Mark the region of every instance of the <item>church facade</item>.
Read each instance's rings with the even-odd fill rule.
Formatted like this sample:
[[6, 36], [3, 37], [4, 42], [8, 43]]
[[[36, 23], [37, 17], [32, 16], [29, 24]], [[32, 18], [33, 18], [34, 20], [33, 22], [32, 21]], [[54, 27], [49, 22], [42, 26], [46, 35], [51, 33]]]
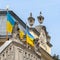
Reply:
[[[17, 32], [14, 32], [13, 36], [10, 34], [8, 34], [8, 38], [9, 38], [7, 41], [6, 36], [6, 23], [7, 17], [6, 19], [7, 10], [0, 10], [0, 22], [1, 20], [0, 25], [1, 23], [0, 28], [0, 60], [53, 60], [52, 56], [51, 55], [51, 50], [52, 44], [50, 42], [50, 38], [49, 34], [48, 34], [45, 26], [41, 25], [39, 25], [33, 28], [30, 28], [27, 26], [28, 27], [30, 32], [34, 37], [37, 42], [38, 40], [38, 45], [36, 41], [35, 43], [35, 46], [33, 47], [29, 46], [31, 45], [26, 44], [25, 39], [26, 41], [26, 37], [23, 37], [25, 38], [21, 40], [21, 38], [20, 40], [18, 36], [17, 38], [17, 34], [16, 36]], [[13, 16], [15, 21], [18, 21], [18, 25], [21, 30], [25, 32], [26, 28], [26, 24], [16, 15], [13, 11], [9, 10], [9, 13]]]

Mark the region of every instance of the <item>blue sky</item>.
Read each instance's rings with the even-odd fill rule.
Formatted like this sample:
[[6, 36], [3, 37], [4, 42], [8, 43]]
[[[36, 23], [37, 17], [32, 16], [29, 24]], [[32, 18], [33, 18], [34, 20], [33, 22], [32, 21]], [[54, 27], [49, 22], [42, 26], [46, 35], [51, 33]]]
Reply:
[[5, 9], [7, 5], [9, 5], [9, 9], [14, 11], [24, 22], [26, 21], [28, 17], [30, 12], [32, 12], [33, 16], [35, 19], [35, 25], [34, 23], [35, 26], [39, 24], [37, 18], [38, 15], [39, 17], [40, 11], [42, 11], [42, 15], [45, 17], [43, 25], [45, 25], [47, 29], [47, 32], [48, 30], [50, 37], [51, 35], [51, 41], [52, 45], [53, 45], [51, 54], [53, 55], [54, 54], [59, 54], [60, 56], [60, 1], [58, 0], [0, 0], [0, 9]]

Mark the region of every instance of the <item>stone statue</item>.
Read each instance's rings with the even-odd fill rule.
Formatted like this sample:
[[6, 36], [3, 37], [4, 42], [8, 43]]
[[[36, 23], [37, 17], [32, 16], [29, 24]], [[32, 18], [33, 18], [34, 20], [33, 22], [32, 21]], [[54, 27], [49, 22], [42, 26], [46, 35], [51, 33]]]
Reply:
[[18, 22], [15, 22], [15, 24], [12, 31], [12, 37], [16, 39], [19, 38], [19, 31]]
[[38, 43], [39, 39], [37, 38], [35, 39], [34, 40], [34, 44], [35, 46], [34, 47], [36, 51], [39, 49], [39, 41]]

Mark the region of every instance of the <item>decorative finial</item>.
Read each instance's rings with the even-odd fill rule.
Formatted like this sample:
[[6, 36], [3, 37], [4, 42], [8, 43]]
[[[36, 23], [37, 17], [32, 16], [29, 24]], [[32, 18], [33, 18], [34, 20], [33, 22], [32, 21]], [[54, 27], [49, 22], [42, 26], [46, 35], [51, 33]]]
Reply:
[[32, 17], [32, 13], [30, 13], [30, 17]]
[[29, 25], [32, 27], [35, 21], [36, 20], [32, 17], [32, 13], [30, 13], [30, 16], [28, 18]]
[[40, 12], [40, 16], [42, 14], [41, 10]]
[[6, 8], [7, 11], [9, 9], [9, 5], [7, 5]]
[[40, 16], [37, 17], [40, 24], [42, 24], [44, 19], [43, 15], [42, 17], [42, 12], [40, 12]]

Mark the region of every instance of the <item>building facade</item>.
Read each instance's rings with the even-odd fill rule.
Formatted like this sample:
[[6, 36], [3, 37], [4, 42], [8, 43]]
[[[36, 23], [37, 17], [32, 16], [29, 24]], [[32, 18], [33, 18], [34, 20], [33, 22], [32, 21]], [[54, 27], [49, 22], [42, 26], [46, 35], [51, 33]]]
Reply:
[[[0, 22], [1, 20], [0, 25], [1, 23], [0, 28], [0, 60], [53, 60], [52, 56], [51, 55], [51, 48], [52, 46], [50, 42], [50, 37], [48, 33], [47, 32], [46, 27], [42, 25], [41, 27], [41, 25], [37, 26], [34, 28], [30, 28], [27, 26], [28, 27], [30, 32], [34, 37], [36, 41], [39, 41], [37, 42], [39, 43], [35, 42], [35, 46], [33, 47], [29, 46], [31, 45], [26, 44], [25, 40], [27, 39], [25, 38], [22, 40], [20, 39], [16, 36], [15, 36], [17, 32], [14, 32], [14, 33], [13, 37], [12, 34], [9, 33], [8, 36], [8, 41], [6, 38], [6, 24], [7, 16], [6, 18], [7, 11], [5, 10], [0, 10]], [[26, 28], [26, 24], [12, 11], [9, 10], [9, 13], [13, 16], [15, 21], [18, 21], [18, 26], [21, 30], [25, 32]]]

